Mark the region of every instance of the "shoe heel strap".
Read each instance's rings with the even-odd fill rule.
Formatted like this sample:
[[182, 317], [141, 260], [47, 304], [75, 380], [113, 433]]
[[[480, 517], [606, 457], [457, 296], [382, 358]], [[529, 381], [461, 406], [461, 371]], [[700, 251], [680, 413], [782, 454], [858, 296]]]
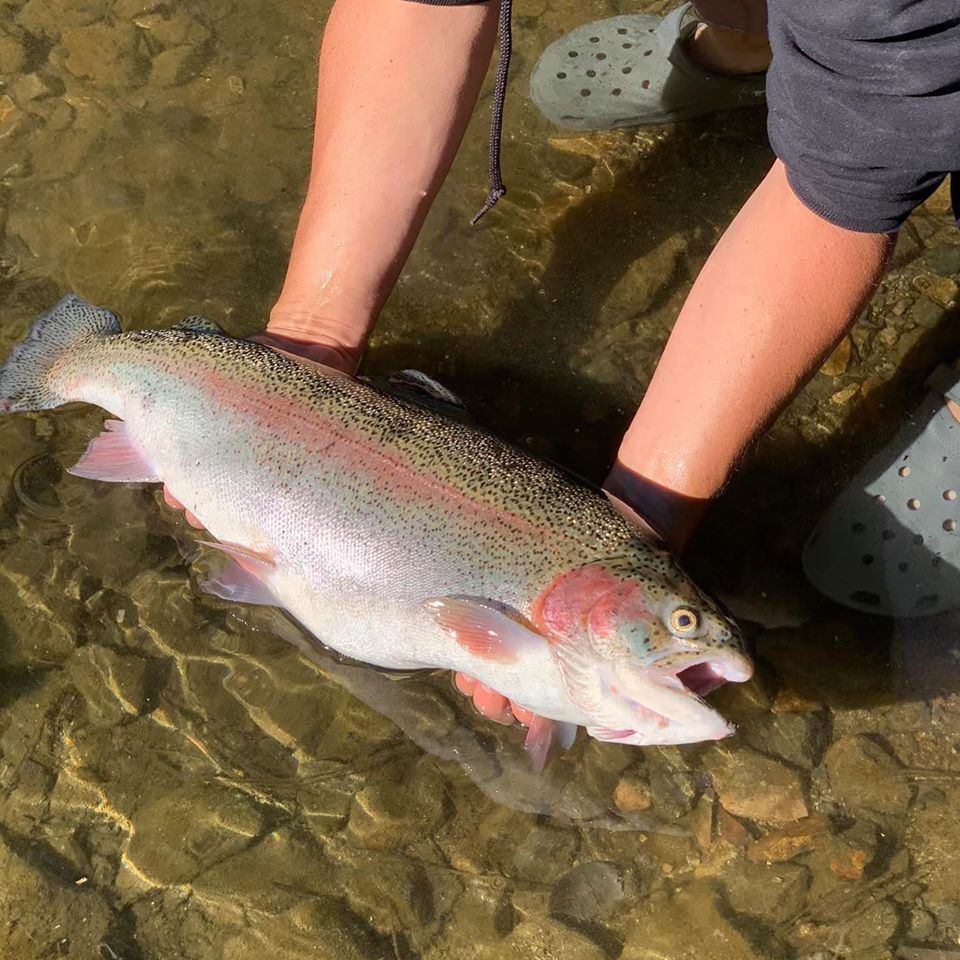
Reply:
[[926, 384], [931, 390], [935, 390], [946, 398], [960, 404], [960, 372], [948, 366], [940, 364], [926, 380]]

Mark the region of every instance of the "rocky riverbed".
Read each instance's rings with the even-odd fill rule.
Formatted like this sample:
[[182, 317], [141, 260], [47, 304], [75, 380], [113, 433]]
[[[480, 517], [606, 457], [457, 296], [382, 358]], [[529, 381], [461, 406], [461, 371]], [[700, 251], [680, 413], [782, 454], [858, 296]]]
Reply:
[[[741, 616], [760, 665], [754, 681], [715, 695], [740, 732], [725, 743], [643, 751], [582, 740], [538, 779], [525, 766], [519, 734], [476, 719], [442, 676], [394, 678], [298, 651], [305, 638], [275, 612], [232, 607], [198, 593], [191, 535], [151, 489], [93, 484], [62, 473], [100, 423], [93, 410], [0, 419], [0, 955], [13, 958], [429, 960], [700, 960], [956, 960], [960, 955], [960, 642], [956, 615], [902, 624], [851, 614], [814, 597], [799, 574], [798, 549], [831, 496], [916, 403], [932, 366], [960, 357], [960, 240], [942, 190], [903, 229], [892, 271], [854, 329], [764, 440], [698, 537], [690, 563]], [[0, 0], [0, 351], [67, 289], [118, 310], [130, 326], [151, 326], [203, 311], [240, 336], [259, 329], [278, 290], [308, 168], [316, 48], [328, 4], [79, 0]], [[484, 193], [488, 88], [457, 163], [379, 327], [366, 363], [373, 372], [416, 366], [458, 391], [481, 421], [593, 478], [602, 477], [686, 292], [711, 246], [770, 162], [762, 109], [647, 132], [562, 136], [527, 101], [524, 84], [539, 50], [563, 30], [618, 6], [517, 0], [514, 68], [503, 156], [510, 194], [475, 230], [466, 225]]]

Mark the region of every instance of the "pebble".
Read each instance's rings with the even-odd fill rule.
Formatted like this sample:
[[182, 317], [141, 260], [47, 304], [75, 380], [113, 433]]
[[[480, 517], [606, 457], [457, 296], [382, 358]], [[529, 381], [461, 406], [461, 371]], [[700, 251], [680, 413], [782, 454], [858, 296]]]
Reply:
[[750, 833], [738, 819], [726, 811], [723, 807], [719, 807], [716, 812], [716, 826], [719, 836], [732, 846], [736, 848], [744, 848], [752, 838]]
[[845, 373], [849, 366], [852, 354], [852, 339], [846, 335], [839, 343], [820, 369], [820, 373], [830, 377], [836, 377]]
[[51, 96], [54, 92], [46, 78], [37, 73], [32, 73], [19, 76], [10, 88], [12, 94], [17, 103], [22, 106], [47, 97]]
[[816, 847], [829, 832], [829, 822], [822, 816], [814, 815], [768, 833], [749, 846], [746, 855], [749, 861], [761, 863], [780, 863], [791, 859]]
[[186, 82], [196, 76], [204, 58], [202, 52], [191, 46], [184, 45], [168, 48], [161, 51], [152, 58], [150, 72], [150, 82], [156, 86], [166, 88], [178, 86]]
[[830, 399], [833, 404], [839, 406], [845, 405], [859, 393], [859, 384], [853, 383], [831, 395]]
[[753, 718], [740, 724], [738, 735], [746, 744], [763, 753], [779, 757], [796, 767], [808, 769], [814, 766], [818, 750], [818, 731], [821, 725], [819, 719], [813, 714], [796, 712]]
[[634, 813], [648, 810], [652, 804], [652, 798], [649, 785], [641, 778], [634, 774], [625, 774], [617, 783], [613, 792], [613, 801], [618, 810], [623, 813]]
[[868, 905], [865, 909], [855, 912], [844, 924], [845, 945], [852, 955], [857, 956], [870, 948], [886, 946], [897, 931], [900, 924], [899, 912], [893, 903], [883, 900]]
[[518, 924], [500, 944], [480, 945], [479, 957], [491, 960], [607, 960], [607, 954], [595, 943], [582, 934], [575, 931], [557, 921], [544, 918], [536, 920], [527, 920]]
[[787, 766], [746, 747], [735, 748], [716, 747], [705, 756], [705, 765], [713, 779], [714, 787], [724, 808], [733, 815], [761, 821], [781, 822], [797, 820], [807, 816], [808, 810], [799, 774]]
[[807, 698], [794, 689], [786, 686], [778, 692], [770, 708], [772, 713], [776, 715], [797, 713], [802, 714], [815, 713], [823, 709], [823, 705], [817, 701]]
[[181, 11], [177, 11], [170, 16], [153, 13], [135, 17], [133, 22], [164, 47], [176, 47], [184, 45], [198, 47], [210, 39], [210, 32], [206, 26], [198, 20]]
[[0, 142], [19, 133], [25, 128], [28, 121], [28, 117], [9, 95], [3, 93], [0, 97]]
[[954, 279], [927, 273], [914, 278], [913, 285], [922, 295], [935, 304], [945, 309], [949, 309], [957, 305], [958, 285]]
[[699, 791], [696, 777], [686, 755], [676, 747], [660, 747], [646, 752], [645, 756], [651, 794], [656, 812], [669, 819], [678, 819], [689, 813], [693, 806]]
[[831, 745], [825, 756], [825, 765], [832, 793], [836, 799], [855, 815], [872, 812], [895, 816], [905, 813], [910, 802], [911, 789], [898, 762], [872, 739], [862, 734], [842, 738]]

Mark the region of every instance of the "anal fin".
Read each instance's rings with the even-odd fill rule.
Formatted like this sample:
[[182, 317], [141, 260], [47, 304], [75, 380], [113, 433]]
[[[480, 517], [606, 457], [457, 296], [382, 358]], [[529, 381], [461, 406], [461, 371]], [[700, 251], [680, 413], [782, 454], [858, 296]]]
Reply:
[[266, 583], [236, 560], [232, 560], [216, 574], [198, 583], [204, 592], [223, 600], [256, 605], [279, 606], [277, 599]]
[[117, 420], [105, 420], [103, 431], [91, 441], [78, 462], [71, 467], [67, 468], [67, 472], [75, 476], [111, 482], [159, 482], [161, 478], [156, 470], [132, 439], [124, 422]]
[[224, 600], [260, 605], [280, 606], [267, 581], [276, 568], [272, 558], [269, 554], [250, 549], [237, 544], [209, 541], [198, 541], [203, 545], [208, 546], [226, 554], [231, 558], [219, 572], [198, 584], [205, 592]]

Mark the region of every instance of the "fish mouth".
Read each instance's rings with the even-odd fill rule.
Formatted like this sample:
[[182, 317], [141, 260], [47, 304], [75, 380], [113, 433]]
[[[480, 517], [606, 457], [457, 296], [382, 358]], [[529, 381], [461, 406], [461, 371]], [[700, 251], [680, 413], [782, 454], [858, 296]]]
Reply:
[[703, 698], [727, 682], [742, 682], [750, 678], [753, 671], [752, 664], [746, 656], [735, 654], [697, 656], [678, 666], [674, 664], [669, 670], [650, 670], [639, 672], [624, 665], [617, 671], [620, 688], [630, 702], [637, 729], [591, 728], [591, 734], [599, 739], [645, 745], [688, 743], [722, 739], [734, 733], [735, 728]]
[[753, 673], [752, 663], [743, 655], [717, 657], [701, 657], [689, 663], [678, 670], [674, 669], [668, 675], [673, 676], [691, 693], [701, 698], [706, 696], [728, 682], [740, 683], [750, 679]]

